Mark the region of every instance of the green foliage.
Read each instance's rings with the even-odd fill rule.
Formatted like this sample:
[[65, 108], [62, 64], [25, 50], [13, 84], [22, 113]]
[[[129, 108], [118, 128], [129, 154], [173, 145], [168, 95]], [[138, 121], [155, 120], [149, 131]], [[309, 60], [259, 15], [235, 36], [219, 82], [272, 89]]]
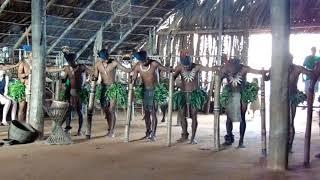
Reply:
[[89, 103], [89, 99], [90, 87], [91, 86], [87, 85], [83, 87], [82, 90], [78, 92], [81, 100], [83, 104], [87, 105]]
[[20, 102], [24, 100], [25, 98], [25, 92], [26, 88], [24, 84], [19, 80], [13, 80], [15, 81], [11, 81], [9, 84], [8, 92], [8, 96], [12, 98], [15, 101]]
[[156, 102], [160, 105], [161, 105], [167, 102], [167, 99], [169, 95], [169, 92], [166, 84], [164, 83], [160, 83], [156, 86], [155, 91], [155, 97], [154, 97]]
[[125, 85], [117, 82], [115, 83], [113, 83], [108, 89], [106, 93], [107, 93], [107, 95], [108, 99], [113, 100], [115, 100], [119, 106], [123, 107], [127, 106], [128, 93]]
[[307, 100], [307, 96], [304, 92], [298, 91], [297, 94], [293, 95], [295, 96], [290, 96], [289, 99], [292, 104], [296, 106], [300, 104], [301, 103], [302, 103]]
[[219, 97], [220, 105], [221, 107], [225, 108], [228, 103], [229, 99], [229, 98], [232, 94], [231, 88], [228, 86], [224, 86], [224, 88], [223, 88], [221, 93], [220, 94], [220, 99]]
[[134, 88], [134, 92], [135, 102], [139, 104], [142, 104], [143, 98], [143, 89], [142, 85], [139, 85]]
[[181, 109], [185, 106], [186, 102], [184, 94], [182, 91], [175, 91], [173, 94], [173, 109], [176, 110]]
[[245, 103], [249, 103], [253, 102], [257, 99], [258, 95], [259, 87], [257, 83], [252, 83], [246, 82], [244, 87], [241, 91], [241, 101]]
[[208, 98], [208, 97], [207, 93], [203, 90], [201, 89], [200, 89], [193, 91], [191, 94], [190, 105], [191, 103], [192, 108], [197, 108], [195, 109], [201, 110], [206, 102], [207, 102]]

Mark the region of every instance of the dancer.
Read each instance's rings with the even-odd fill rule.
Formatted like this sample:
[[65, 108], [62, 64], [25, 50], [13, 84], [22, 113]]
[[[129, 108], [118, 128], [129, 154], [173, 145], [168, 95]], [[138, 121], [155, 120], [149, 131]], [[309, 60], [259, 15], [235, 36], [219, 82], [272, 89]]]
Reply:
[[68, 48], [69, 47], [64, 47], [62, 51], [64, 54], [64, 56], [67, 61], [68, 65], [64, 67], [64, 76], [63, 78], [67, 79], [68, 84], [69, 86], [66, 90], [66, 98], [70, 104], [70, 109], [69, 107], [68, 115], [66, 120], [66, 124], [65, 131], [68, 132], [72, 129], [71, 124], [71, 115], [72, 111], [76, 111], [78, 115], [79, 119], [79, 123], [78, 130], [76, 135], [81, 137], [82, 133], [83, 118], [82, 107], [82, 100], [80, 95], [82, 92], [84, 86], [85, 78], [84, 80], [84, 75], [85, 73], [90, 71], [85, 65], [79, 64], [76, 63], [76, 54], [70, 52]]
[[147, 138], [148, 139], [152, 141], [155, 141], [156, 131], [157, 125], [156, 108], [154, 98], [154, 92], [155, 88], [158, 83], [158, 81], [157, 74], [158, 70], [166, 72], [170, 72], [170, 69], [167, 68], [162, 65], [158, 62], [147, 57], [147, 52], [145, 51], [141, 51], [134, 53], [134, 58], [135, 58], [139, 61], [134, 67], [132, 73], [132, 80], [134, 83], [137, 78], [137, 77], [139, 73], [142, 80], [143, 86], [143, 106], [145, 114], [144, 118], [146, 126], [146, 135], [143, 139]]
[[260, 74], [264, 75], [269, 71], [261, 70], [256, 70], [244, 65], [240, 63], [240, 60], [235, 58], [225, 62], [223, 66], [220, 71], [222, 79], [226, 78], [228, 83], [226, 86], [230, 90], [232, 95], [230, 96], [226, 106], [227, 118], [226, 124], [227, 134], [225, 137], [225, 141], [224, 145], [231, 145], [234, 141], [234, 136], [232, 132], [233, 128], [233, 122], [240, 121], [240, 138], [238, 148], [244, 148], [243, 141], [244, 136], [246, 128], [246, 123], [245, 116], [247, 109], [247, 103], [241, 99], [241, 93], [244, 89], [246, 84], [246, 77], [247, 73]]
[[111, 99], [109, 100], [106, 93], [109, 87], [114, 83], [115, 83], [116, 69], [119, 69], [127, 73], [128, 73], [132, 72], [130, 68], [126, 68], [117, 61], [109, 58], [109, 54], [107, 49], [103, 49], [98, 53], [99, 59], [95, 65], [94, 71], [94, 75], [93, 80], [97, 81], [100, 73], [100, 75], [102, 80], [101, 83], [101, 94], [100, 103], [103, 110], [105, 114], [105, 118], [107, 119], [108, 127], [108, 131], [106, 135], [108, 137], [115, 137], [114, 128], [115, 128], [116, 120], [115, 110], [116, 106], [116, 101], [115, 99]]
[[[202, 71], [217, 71], [221, 67], [205, 67], [199, 64], [192, 63], [192, 59], [187, 52], [181, 52], [180, 57], [180, 64], [175, 68], [173, 76], [175, 80], [180, 74], [181, 78], [181, 98], [176, 98], [182, 100], [178, 102], [173, 102], [184, 111], [184, 117], [181, 121], [182, 132], [181, 137], [177, 142], [184, 142], [188, 140], [188, 136], [189, 134], [187, 130], [188, 125], [187, 118], [191, 117], [192, 121], [192, 133], [190, 141], [190, 144], [197, 144], [197, 141], [195, 139], [198, 123], [197, 118], [197, 114], [198, 110], [202, 107], [206, 101], [203, 97], [202, 91], [200, 90], [199, 83], [199, 73]], [[199, 106], [195, 102], [191, 100], [196, 98], [204, 99]], [[175, 94], [178, 96], [180, 95]]]

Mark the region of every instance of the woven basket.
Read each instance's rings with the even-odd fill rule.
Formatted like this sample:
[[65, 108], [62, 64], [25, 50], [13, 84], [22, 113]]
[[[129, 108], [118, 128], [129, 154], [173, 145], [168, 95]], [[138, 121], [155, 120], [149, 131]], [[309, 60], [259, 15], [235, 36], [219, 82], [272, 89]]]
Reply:
[[10, 125], [8, 134], [8, 138], [12, 140], [15, 140], [22, 144], [26, 143], [30, 143], [34, 141], [37, 137], [37, 133], [36, 132], [30, 125], [23, 123], [20, 122], [16, 120], [13, 120]]

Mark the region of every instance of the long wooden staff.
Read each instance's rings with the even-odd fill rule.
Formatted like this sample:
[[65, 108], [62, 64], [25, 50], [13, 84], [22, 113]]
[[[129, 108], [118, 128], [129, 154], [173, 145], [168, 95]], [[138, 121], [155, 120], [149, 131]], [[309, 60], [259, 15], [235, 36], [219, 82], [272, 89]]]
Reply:
[[129, 82], [128, 99], [127, 114], [127, 118], [125, 128], [125, 133], [124, 142], [127, 143], [129, 142], [130, 130], [132, 118], [132, 104], [133, 88], [132, 78], [133, 77], [129, 76]]
[[171, 146], [172, 132], [172, 120], [173, 104], [173, 100], [172, 102], [173, 94], [173, 74], [172, 71], [169, 75], [169, 93], [168, 108], [167, 125], [167, 146], [169, 147]]
[[316, 80], [311, 79], [311, 81], [307, 97], [307, 119], [305, 135], [304, 150], [304, 165], [305, 167], [309, 167], [310, 165], [310, 145], [311, 135], [312, 121], [313, 103], [314, 96], [314, 92], [316, 81]]
[[267, 147], [266, 130], [266, 117], [265, 100], [265, 82], [263, 76], [261, 79], [260, 89], [261, 91], [261, 105], [260, 109], [261, 121], [261, 148], [262, 156], [266, 157], [267, 155]]

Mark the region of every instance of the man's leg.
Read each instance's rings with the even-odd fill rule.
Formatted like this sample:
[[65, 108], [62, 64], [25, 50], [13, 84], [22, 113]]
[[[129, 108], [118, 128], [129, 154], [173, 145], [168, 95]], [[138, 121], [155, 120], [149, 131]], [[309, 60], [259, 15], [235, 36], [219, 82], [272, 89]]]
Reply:
[[77, 135], [80, 136], [82, 135], [82, 131], [81, 133], [83, 122], [83, 116], [82, 107], [82, 103], [79, 97], [77, 104], [77, 108], [76, 106], [77, 110], [77, 112], [79, 119], [78, 130]]
[[114, 132], [114, 130], [116, 122], [115, 109], [116, 103], [115, 101], [111, 101], [109, 106], [108, 109], [108, 115], [109, 113], [108, 118], [109, 130], [108, 137], [115, 137]]
[[149, 139], [152, 141], [155, 141], [156, 131], [157, 127], [157, 123], [158, 123], [156, 114], [157, 110], [156, 112], [156, 108], [157, 107], [153, 106], [153, 110], [151, 111], [152, 121], [151, 120], [152, 131], [151, 135]]
[[21, 122], [25, 122], [26, 118], [25, 120], [26, 113], [25, 115], [26, 105], [27, 105], [26, 101], [23, 101], [19, 102], [19, 107], [18, 116], [18, 120]]
[[227, 119], [226, 124], [227, 136], [226, 134], [224, 138], [225, 138], [224, 146], [225, 145], [232, 145], [232, 144], [234, 141], [234, 136], [232, 132], [233, 130], [233, 123], [232, 121], [228, 116], [227, 114]]
[[188, 126], [188, 124], [186, 116], [187, 112], [186, 113], [187, 109], [185, 106], [183, 110], [184, 114], [183, 112], [183, 117], [181, 119], [181, 123], [182, 131], [181, 138], [176, 141], [179, 142], [184, 142], [188, 140], [188, 136], [189, 134], [187, 130]]
[[245, 117], [247, 109], [247, 104], [245, 103], [241, 103], [241, 114], [240, 129], [240, 138], [238, 148], [244, 148], [245, 146], [243, 144], [244, 135], [246, 130], [246, 121]]
[[294, 120], [296, 112], [296, 106], [294, 104], [290, 103], [289, 109], [290, 107], [290, 112], [289, 116], [290, 114], [289, 120], [290, 124], [288, 125], [290, 125], [289, 129], [289, 133], [288, 148], [288, 152], [292, 152], [292, 147], [295, 134]]
[[197, 110], [196, 108], [192, 108], [191, 110], [192, 122], [192, 134], [190, 142], [190, 144], [197, 144], [197, 140], [196, 142], [195, 137], [198, 125], [197, 116]]
[[163, 103], [160, 107], [163, 114], [163, 116], [161, 122], [165, 122], [165, 119], [166, 113], [168, 109], [168, 105], [166, 102], [164, 105]]
[[145, 114], [144, 117], [146, 128], [146, 133], [145, 137], [142, 138], [144, 139], [148, 138], [151, 134], [152, 133], [151, 126], [151, 121], [150, 117], [151, 113], [149, 110], [145, 109], [144, 110]]
[[7, 115], [9, 111], [11, 103], [11, 101], [2, 95], [0, 95], [0, 103], [4, 105], [3, 110], [1, 125], [8, 125], [7, 120]]

